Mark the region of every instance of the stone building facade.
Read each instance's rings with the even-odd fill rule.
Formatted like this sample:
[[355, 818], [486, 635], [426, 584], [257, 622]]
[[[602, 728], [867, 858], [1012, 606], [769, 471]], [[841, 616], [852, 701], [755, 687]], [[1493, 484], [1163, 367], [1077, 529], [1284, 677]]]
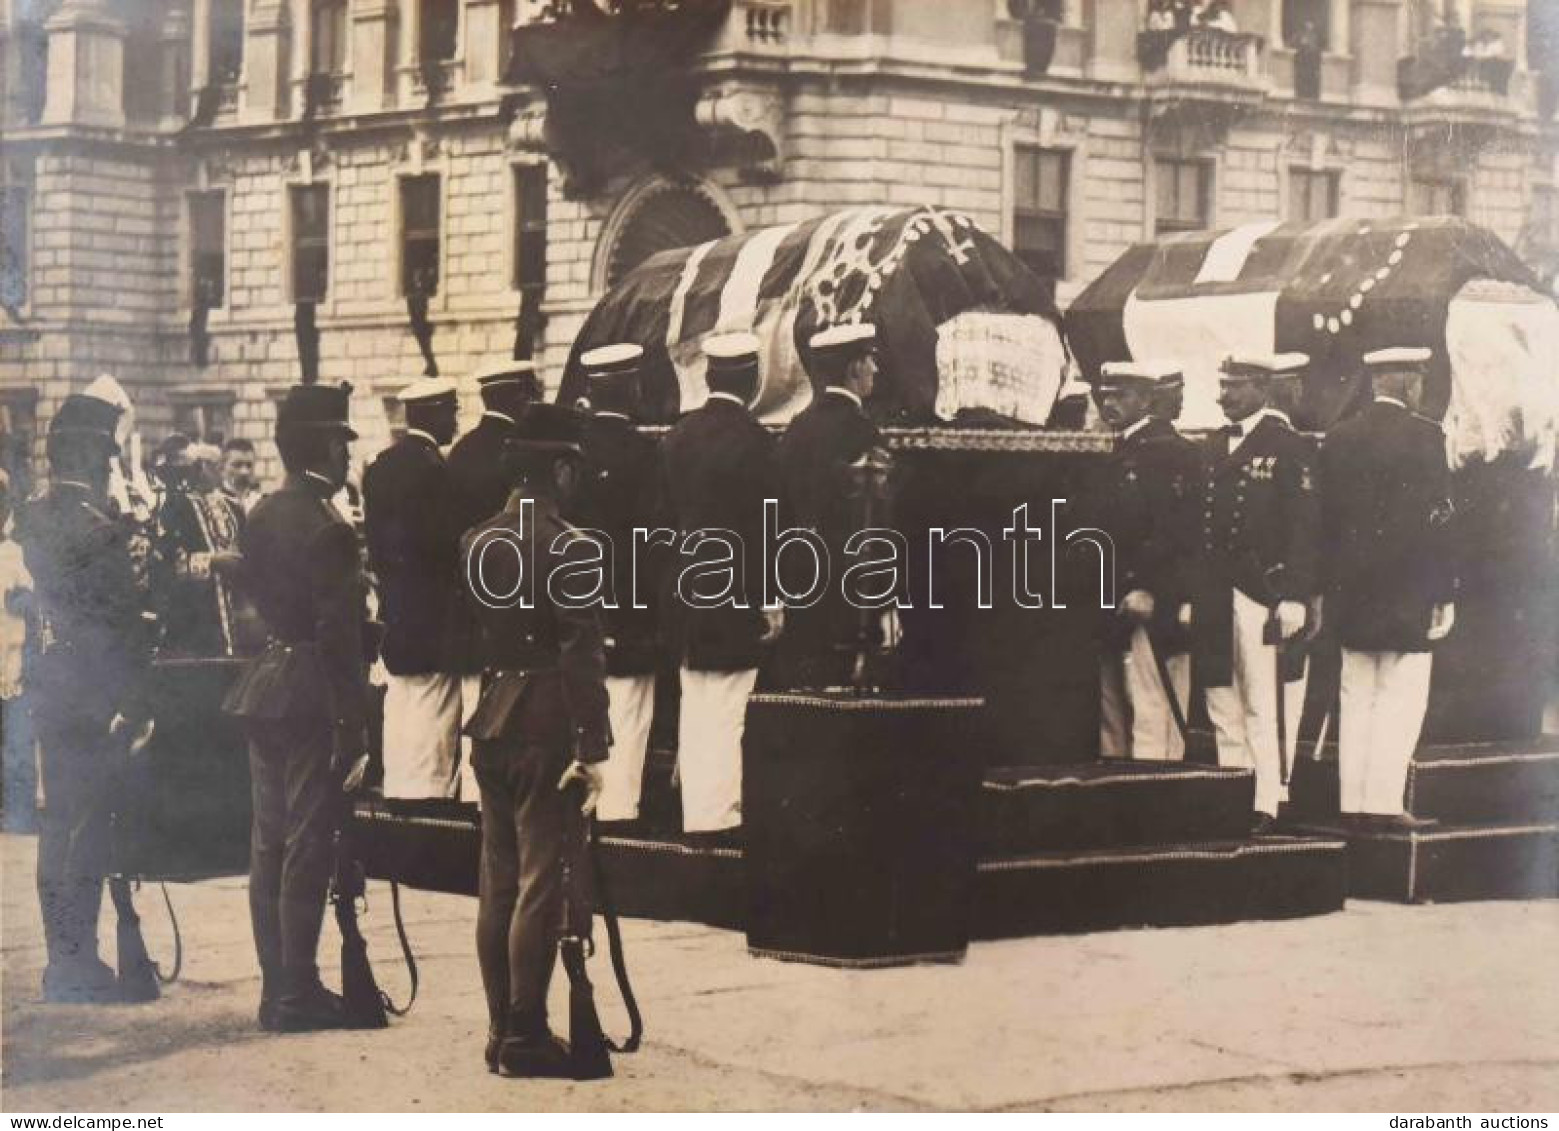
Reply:
[[[31, 449], [58, 399], [104, 370], [130, 387], [148, 443], [170, 429], [266, 440], [278, 393], [300, 375], [297, 321], [306, 306], [318, 331], [320, 379], [353, 382], [368, 455], [389, 435], [393, 392], [424, 369], [411, 311], [424, 303], [438, 369], [456, 377], [491, 359], [532, 351], [555, 384], [576, 329], [608, 283], [653, 251], [858, 202], [927, 203], [961, 210], [1055, 276], [1062, 305], [1129, 245], [1160, 232], [1283, 218], [1455, 211], [1490, 227], [1538, 264], [1552, 263], [1559, 237], [1555, 127], [1523, 0], [1232, 0], [1236, 30], [1145, 37], [1142, 0], [641, 0], [623, 12], [525, 0], [0, 0], [0, 418], [15, 448]], [[1426, 92], [1404, 90], [1402, 74], [1443, 54], [1448, 27], [1460, 42], [1486, 45], [1503, 63], [1464, 65]]]

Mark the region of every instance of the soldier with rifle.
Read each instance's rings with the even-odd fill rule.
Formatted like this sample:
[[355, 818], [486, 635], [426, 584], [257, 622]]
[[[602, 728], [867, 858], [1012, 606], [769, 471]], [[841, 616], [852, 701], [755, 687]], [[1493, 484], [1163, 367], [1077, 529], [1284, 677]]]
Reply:
[[1180, 761], [1185, 752], [1185, 718], [1190, 696], [1190, 665], [1188, 632], [1191, 568], [1195, 542], [1200, 463], [1195, 447], [1154, 411], [1164, 385], [1180, 378], [1179, 367], [1169, 362], [1106, 362], [1092, 391], [1101, 418], [1121, 439], [1100, 474], [1098, 525], [1110, 535], [1116, 546], [1118, 608], [1107, 611], [1105, 654], [1101, 657], [1100, 744], [1102, 757]]
[[37, 651], [27, 676], [39, 744], [45, 804], [38, 853], [37, 884], [47, 952], [43, 989], [46, 1001], [99, 1003], [122, 1000], [115, 974], [98, 956], [97, 927], [105, 876], [110, 868], [114, 776], [124, 750], [150, 735], [144, 683], [156, 628], [130, 556], [130, 529], [109, 500], [110, 463], [119, 449], [114, 434], [121, 409], [96, 398], [73, 394], [64, 400], [51, 421], [47, 442], [50, 471], [49, 493], [25, 507], [19, 522], [19, 540], [35, 586]]
[[595, 607], [565, 599], [568, 583], [554, 577], [568, 562], [591, 558], [600, 547], [562, 519], [583, 472], [582, 418], [572, 409], [543, 404], [531, 407], [505, 451], [514, 486], [504, 510], [466, 534], [461, 553], [472, 583], [467, 595], [485, 667], [482, 694], [465, 732], [475, 741], [474, 763], [483, 809], [477, 945], [490, 1022], [485, 1061], [490, 1071], [511, 1076], [564, 1077], [572, 1075], [568, 1051], [548, 1026], [547, 997], [564, 910], [564, 858], [569, 848], [569, 807], [593, 811], [610, 742], [603, 629]]
[[1303, 353], [1272, 356], [1231, 356], [1223, 362], [1219, 402], [1231, 424], [1210, 437], [1205, 453], [1202, 540], [1196, 563], [1193, 605], [1193, 666], [1215, 730], [1219, 764], [1255, 770], [1254, 832], [1269, 831], [1285, 798], [1287, 773], [1296, 749], [1306, 675], [1303, 645], [1315, 628], [1309, 610], [1319, 591], [1320, 501], [1316, 480], [1314, 447], [1272, 403], [1277, 382], [1298, 379], [1310, 361]]
[[263, 985], [257, 1021], [263, 1030], [296, 1031], [343, 1027], [350, 1021], [341, 997], [322, 986], [316, 955], [332, 868], [332, 847], [346, 807], [343, 795], [366, 758], [365, 589], [356, 535], [330, 502], [347, 478], [349, 442], [357, 437], [348, 422], [349, 386], [302, 385], [291, 388], [278, 409], [275, 438], [287, 476], [281, 488], [257, 502], [243, 532], [244, 578], [268, 630], [269, 642], [230, 689], [223, 709], [243, 720], [249, 739], [254, 818], [251, 836], [250, 908]]

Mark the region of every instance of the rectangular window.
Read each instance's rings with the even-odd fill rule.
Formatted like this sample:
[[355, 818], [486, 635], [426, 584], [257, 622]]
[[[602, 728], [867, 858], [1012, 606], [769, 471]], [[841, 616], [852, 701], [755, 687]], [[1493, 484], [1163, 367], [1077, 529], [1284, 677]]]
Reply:
[[232, 395], [218, 393], [202, 396], [173, 394], [173, 407], [174, 429], [199, 442], [219, 445], [233, 435], [232, 415], [233, 401]]
[[1338, 215], [1338, 197], [1339, 175], [1334, 172], [1292, 167], [1289, 171], [1289, 182], [1288, 219], [1297, 222], [1312, 222], [1333, 218]]
[[225, 300], [225, 193], [217, 190], [193, 193], [188, 196], [190, 243], [190, 289], [193, 303], [211, 308], [221, 307]]
[[1069, 187], [1070, 153], [1019, 144], [1013, 153], [1015, 166], [1013, 248], [1017, 256], [1043, 277], [1065, 278], [1067, 271], [1067, 206]]
[[1465, 216], [1465, 192], [1463, 183], [1456, 180], [1434, 180], [1414, 179], [1410, 185], [1408, 205], [1410, 212], [1419, 215], [1442, 215]]
[[209, 54], [209, 82], [218, 86], [229, 86], [238, 83], [242, 64], [244, 31], [243, 0], [210, 0], [210, 17], [208, 48]]
[[548, 179], [546, 166], [538, 164], [517, 165], [514, 170], [515, 213], [514, 284], [516, 290], [541, 292], [546, 284]]
[[407, 295], [432, 295], [438, 292], [440, 259], [440, 178], [436, 173], [402, 177], [400, 184], [402, 274], [401, 279], [402, 292]]
[[348, 0], [314, 0], [311, 46], [311, 73], [318, 75], [339, 75], [345, 70], [348, 29]]
[[459, 0], [420, 0], [419, 59], [424, 62], [445, 62], [456, 58], [458, 44]]
[[329, 193], [328, 184], [295, 185], [291, 189], [292, 281], [293, 301], [298, 302], [321, 302], [328, 294], [329, 259], [328, 221]]
[[27, 305], [30, 277], [30, 193], [25, 185], [0, 185], [0, 306], [14, 312], [19, 311]]
[[1211, 167], [1207, 162], [1198, 160], [1158, 159], [1155, 164], [1156, 200], [1155, 228], [1158, 234], [1204, 230], [1210, 226], [1211, 206]]

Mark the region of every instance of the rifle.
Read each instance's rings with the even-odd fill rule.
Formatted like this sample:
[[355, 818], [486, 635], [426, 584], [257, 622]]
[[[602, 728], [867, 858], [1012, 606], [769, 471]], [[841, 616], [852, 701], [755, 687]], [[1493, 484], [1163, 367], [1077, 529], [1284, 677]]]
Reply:
[[[559, 939], [560, 956], [570, 984], [569, 1013], [569, 1049], [571, 1077], [581, 1081], [608, 1078], [613, 1075], [610, 1052], [631, 1053], [638, 1049], [643, 1035], [643, 1021], [627, 975], [620, 930], [599, 863], [592, 820], [571, 800], [577, 795], [571, 790], [565, 852], [563, 857], [564, 879], [563, 924]], [[586, 966], [586, 959], [594, 954], [590, 881], [592, 870], [607, 931], [612, 967], [630, 1019], [630, 1037], [620, 1045], [608, 1040], [602, 1028]]]
[[353, 809], [352, 792], [344, 782], [338, 800], [338, 813], [334, 844], [334, 868], [330, 897], [341, 939], [342, 994], [345, 1006], [346, 1027], [356, 1029], [378, 1029], [388, 1027], [385, 1005], [386, 998], [375, 980], [368, 956], [366, 943], [358, 923], [358, 900], [366, 900], [366, 876], [352, 840]]
[[127, 795], [129, 763], [150, 741], [155, 725], [149, 721], [140, 732], [130, 737], [118, 774], [110, 775], [113, 801], [111, 816], [110, 850], [113, 857], [107, 885], [116, 914], [117, 989], [120, 1001], [127, 1003], [141, 1003], [159, 1000], [160, 986], [176, 980], [182, 967], [182, 942], [177, 919], [165, 884], [161, 887], [174, 934], [175, 950], [174, 968], [171, 974], [164, 976], [160, 968], [150, 957], [141, 929], [141, 921], [134, 905], [132, 878], [123, 867], [125, 824], [122, 799]]

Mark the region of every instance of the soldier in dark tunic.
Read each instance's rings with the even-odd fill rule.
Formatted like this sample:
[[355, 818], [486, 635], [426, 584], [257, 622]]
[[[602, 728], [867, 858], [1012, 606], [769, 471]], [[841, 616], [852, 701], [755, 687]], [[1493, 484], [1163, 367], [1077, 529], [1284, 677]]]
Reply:
[[47, 494], [25, 507], [19, 522], [19, 540], [36, 589], [36, 652], [26, 677], [41, 754], [44, 807], [38, 851], [37, 884], [47, 952], [43, 995], [51, 1002], [104, 1002], [117, 1000], [115, 973], [98, 956], [97, 929], [103, 881], [110, 865], [114, 775], [131, 743], [147, 734], [144, 680], [154, 636], [155, 623], [131, 561], [128, 522], [115, 515], [107, 494], [119, 409], [93, 397], [67, 396], [51, 421], [47, 443], [51, 479]]
[[1418, 415], [1423, 371], [1433, 356], [1427, 348], [1395, 348], [1376, 351], [1363, 357], [1374, 389], [1370, 406], [1331, 428], [1322, 451], [1321, 482], [1325, 521], [1326, 610], [1342, 647], [1340, 741], [1341, 811], [1345, 820], [1404, 828], [1430, 823], [1404, 813], [1405, 780], [1427, 707], [1434, 642], [1446, 636], [1454, 622], [1455, 562], [1450, 537], [1451, 499], [1444, 435], [1438, 423]]
[[579, 525], [602, 537], [611, 555], [609, 607], [605, 610], [607, 680], [613, 741], [610, 759], [602, 766], [604, 782], [597, 814], [602, 821], [626, 821], [638, 818], [644, 768], [654, 710], [657, 672], [661, 658], [657, 612], [666, 546], [635, 541], [634, 528], [653, 528], [658, 516], [658, 454], [656, 442], [637, 430], [641, 399], [639, 371], [643, 350], [635, 344], [621, 343], [587, 351], [580, 357], [588, 382], [589, 417], [584, 424], [585, 467], [572, 513]]
[[[1293, 762], [1304, 695], [1306, 664], [1299, 654], [1311, 604], [1319, 592], [1320, 504], [1316, 481], [1314, 447], [1271, 402], [1274, 381], [1297, 380], [1309, 362], [1305, 354], [1229, 358], [1223, 364], [1220, 403], [1232, 424], [1210, 438], [1205, 454], [1204, 506], [1193, 603], [1193, 672], [1206, 691], [1207, 710], [1215, 729], [1220, 765], [1254, 769], [1256, 831], [1269, 828], [1285, 795], [1282, 766]], [[1278, 738], [1278, 637], [1285, 652], [1282, 686], [1286, 751], [1281, 753]]]
[[[796, 687], [827, 687], [845, 684], [850, 673], [853, 651], [861, 641], [861, 613], [846, 601], [840, 581], [847, 562], [845, 546], [860, 524], [860, 505], [853, 499], [847, 469], [880, 443], [882, 437], [863, 406], [872, 393], [877, 368], [875, 327], [867, 323], [828, 327], [810, 340], [811, 375], [818, 390], [811, 404], [791, 421], [777, 447], [783, 523], [816, 532], [829, 558], [817, 571], [825, 586], [813, 603], [788, 603], [785, 630], [780, 645], [784, 684]], [[790, 595], [803, 594], [814, 580], [809, 570], [787, 569]], [[799, 550], [789, 550], [787, 565], [809, 561]], [[881, 631], [874, 616], [872, 631]]]
[[537, 404], [521, 423], [507, 458], [517, 484], [504, 510], [466, 535], [461, 559], [475, 563], [467, 599], [476, 622], [485, 669], [482, 695], [466, 731], [475, 742], [475, 772], [480, 785], [483, 816], [477, 947], [491, 1023], [485, 1057], [489, 1070], [515, 1076], [567, 1076], [567, 1051], [549, 1029], [546, 994], [555, 960], [564, 894], [562, 870], [575, 805], [590, 813], [602, 786], [599, 764], [607, 758], [609, 738], [603, 633], [598, 608], [565, 597], [589, 598], [588, 585], [553, 584], [553, 575], [565, 561], [580, 561], [591, 540], [561, 518], [582, 475], [581, 421], [572, 409]]
[[[747, 408], [758, 387], [758, 339], [749, 333], [733, 333], [706, 340], [708, 398], [704, 405], [686, 415], [663, 440], [661, 448], [662, 488], [667, 524], [681, 536], [678, 559], [670, 566], [662, 623], [666, 648], [680, 665], [681, 700], [678, 749], [684, 828], [688, 832], [724, 833], [741, 825], [741, 746], [746, 706], [768, 644], [779, 635], [781, 616], [763, 607], [763, 503], [777, 497], [773, 439]], [[729, 567], [704, 576], [695, 562], [718, 563], [729, 558]], [[729, 533], [692, 542], [687, 536], [696, 531]], [[722, 544], [734, 536], [734, 547]]]
[[1185, 747], [1158, 664], [1161, 660], [1185, 718], [1190, 696], [1189, 620], [1192, 562], [1194, 558], [1200, 493], [1200, 460], [1195, 446], [1152, 410], [1163, 386], [1181, 377], [1177, 365], [1148, 362], [1117, 362], [1104, 365], [1093, 392], [1102, 420], [1120, 435], [1120, 444], [1103, 467], [1097, 488], [1099, 525], [1115, 542], [1118, 608], [1105, 611], [1105, 650], [1101, 660], [1101, 756], [1181, 761]]
[[[540, 379], [532, 360], [501, 360], [479, 369], [474, 375], [484, 408], [478, 424], [455, 443], [446, 461], [453, 500], [451, 518], [458, 537], [499, 512], [506, 504], [511, 485], [503, 467], [503, 448], [528, 407], [543, 395]], [[448, 670], [461, 677], [461, 726], [468, 721], [479, 696], [480, 652], [475, 640], [477, 629], [463, 602], [459, 604], [443, 636]], [[468, 741], [464, 747], [461, 793], [475, 792], [478, 786], [469, 771], [471, 750]]]
[[337, 1027], [343, 1023], [342, 999], [321, 985], [316, 957], [332, 864], [332, 838], [344, 804], [343, 793], [366, 756], [367, 681], [364, 653], [366, 594], [356, 533], [329, 501], [346, 479], [349, 442], [357, 437], [348, 424], [348, 386], [307, 385], [292, 388], [278, 409], [276, 441], [287, 475], [282, 488], [262, 498], [252, 510], [243, 534], [244, 580], [270, 633], [270, 641], [239, 677], [224, 702], [224, 709], [243, 720], [249, 738], [253, 815], [249, 893], [253, 931], [263, 979], [258, 1023], [266, 1030], [295, 1031]]
[[450, 671], [444, 644], [450, 621], [460, 601], [459, 540], [463, 533], [453, 516], [453, 493], [442, 449], [455, 437], [457, 405], [456, 383], [450, 378], [427, 378], [412, 383], [398, 396], [406, 411], [406, 432], [370, 464], [364, 475], [365, 530], [369, 563], [377, 583], [384, 634], [380, 656], [389, 675], [384, 708], [383, 744], [385, 797], [410, 799], [453, 798], [459, 795], [460, 678]]

